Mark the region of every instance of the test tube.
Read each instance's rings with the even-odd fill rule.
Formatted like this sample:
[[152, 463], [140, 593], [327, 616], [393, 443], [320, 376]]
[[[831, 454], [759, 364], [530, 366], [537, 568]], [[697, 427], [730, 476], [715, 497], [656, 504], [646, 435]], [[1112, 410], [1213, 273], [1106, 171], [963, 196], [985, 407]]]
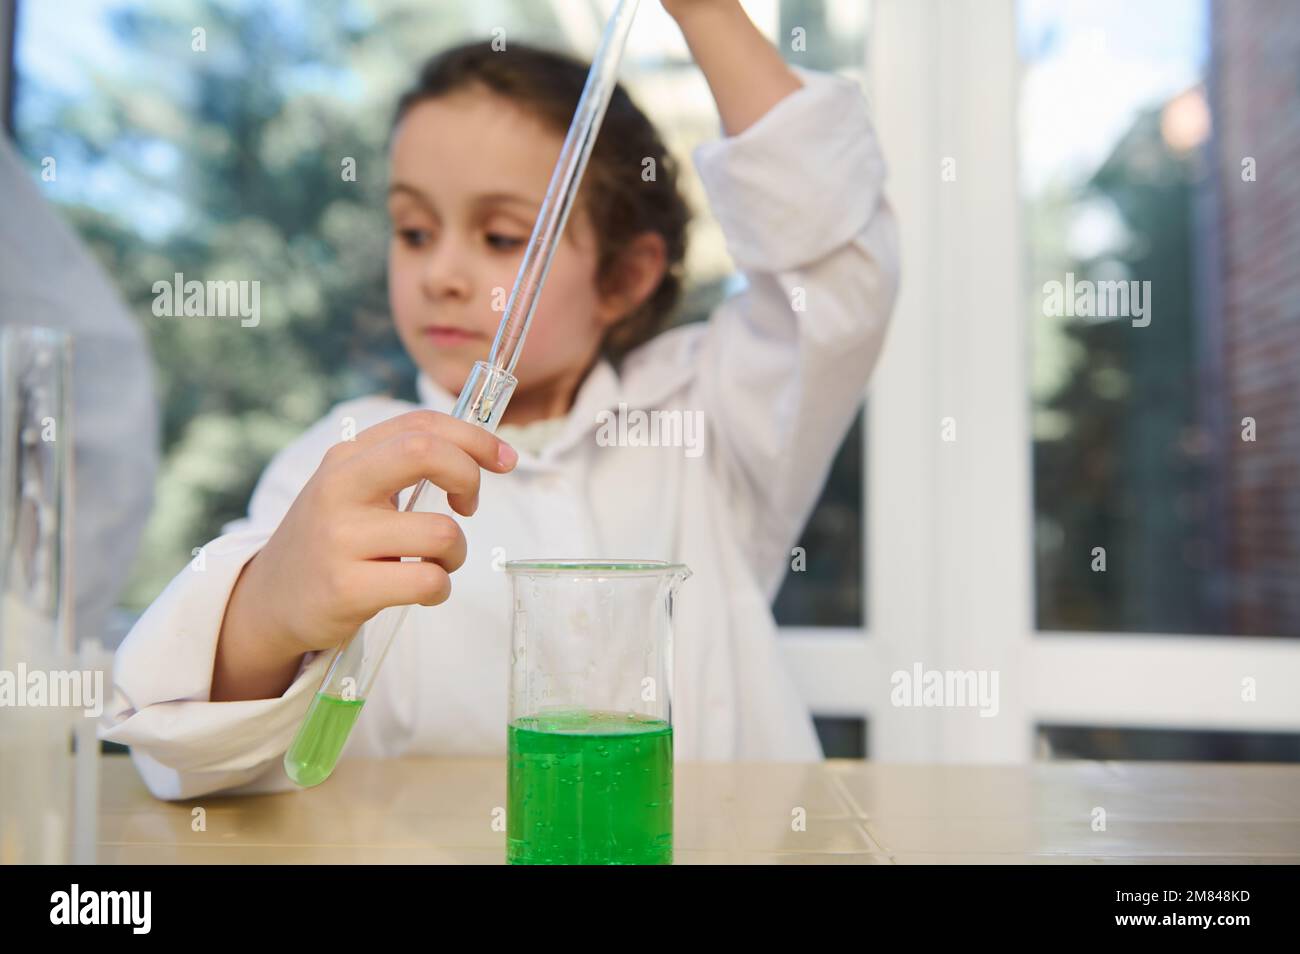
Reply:
[[[639, 0], [619, 0], [607, 23], [553, 173], [487, 361], [475, 363], [452, 415], [494, 432], [517, 382], [513, 374], [539, 297], [616, 83], [620, 61]], [[395, 635], [409, 612], [409, 605], [382, 610], [357, 633], [335, 650], [333, 660], [283, 761], [287, 776], [299, 786], [308, 787], [321, 783], [332, 773]], [[419, 481], [403, 510], [427, 510], [427, 480]]]

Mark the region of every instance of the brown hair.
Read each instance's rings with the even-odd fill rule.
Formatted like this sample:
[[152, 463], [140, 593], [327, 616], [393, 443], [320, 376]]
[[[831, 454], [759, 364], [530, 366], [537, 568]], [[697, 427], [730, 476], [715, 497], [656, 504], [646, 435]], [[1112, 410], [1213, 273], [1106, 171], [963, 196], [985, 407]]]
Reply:
[[[601, 348], [615, 363], [631, 350], [654, 337], [667, 321], [681, 295], [690, 209], [678, 189], [678, 166], [654, 126], [619, 84], [614, 90], [584, 174], [576, 203], [584, 203], [598, 240], [597, 281], [603, 291], [611, 288], [623, 251], [638, 234], [649, 231], [662, 235], [666, 245], [667, 269], [658, 287], [637, 307], [608, 329]], [[493, 50], [490, 41], [455, 46], [433, 56], [422, 68], [417, 81], [399, 100], [393, 126], [416, 104], [479, 85], [530, 111], [562, 138], [568, 130], [586, 81], [590, 65], [571, 57], [512, 41], [507, 50]], [[641, 171], [646, 157], [654, 159], [655, 179], [644, 182]]]

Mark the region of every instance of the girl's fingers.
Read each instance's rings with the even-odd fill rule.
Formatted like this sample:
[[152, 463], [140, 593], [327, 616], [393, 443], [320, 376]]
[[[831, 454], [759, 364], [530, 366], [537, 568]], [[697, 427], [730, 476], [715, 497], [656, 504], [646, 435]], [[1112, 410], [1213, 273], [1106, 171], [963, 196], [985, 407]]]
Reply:
[[353, 540], [349, 551], [357, 557], [368, 560], [413, 557], [430, 558], [450, 573], [463, 565], [467, 552], [467, 543], [462, 529], [451, 516], [439, 513], [386, 511], [377, 508], [366, 513], [353, 533]]
[[481, 470], [474, 458], [458, 445], [429, 433], [405, 432], [345, 461], [327, 476], [347, 499], [356, 502], [376, 502], [391, 503], [391, 494], [426, 478], [447, 492], [449, 503], [458, 512], [468, 516], [476, 509]]
[[451, 582], [447, 571], [436, 563], [423, 561], [417, 562], [394, 561], [390, 562], [374, 561], [356, 564], [353, 568], [357, 587], [356, 592], [365, 594], [367, 604], [363, 611], [369, 617], [388, 607], [416, 604], [436, 605], [445, 601], [451, 593]]
[[509, 471], [517, 456], [509, 445], [482, 428], [442, 413], [428, 410], [417, 410], [402, 414], [361, 431], [353, 440], [340, 442], [330, 449], [329, 456], [344, 461], [370, 450], [404, 433], [425, 433], [453, 442], [463, 449], [483, 467], [498, 472]]

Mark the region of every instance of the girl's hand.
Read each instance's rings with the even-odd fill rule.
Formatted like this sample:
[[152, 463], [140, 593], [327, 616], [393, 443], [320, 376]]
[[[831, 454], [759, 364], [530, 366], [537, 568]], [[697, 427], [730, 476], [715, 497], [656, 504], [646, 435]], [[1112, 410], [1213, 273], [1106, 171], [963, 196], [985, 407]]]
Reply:
[[[449, 514], [397, 511], [397, 494], [423, 477], [445, 490], [451, 510], [468, 517], [477, 509], [481, 467], [500, 474], [512, 470], [517, 460], [516, 451], [487, 431], [436, 411], [413, 411], [368, 428], [351, 441], [333, 445], [266, 545], [246, 566], [229, 602], [223, 631], [247, 628], [245, 640], [259, 634], [280, 658], [298, 658], [307, 651], [331, 648], [353, 635], [363, 623], [384, 607], [411, 604], [435, 605], [449, 598], [450, 576], [466, 559], [466, 540], [457, 522]], [[403, 556], [422, 556], [421, 562], [400, 562]]]

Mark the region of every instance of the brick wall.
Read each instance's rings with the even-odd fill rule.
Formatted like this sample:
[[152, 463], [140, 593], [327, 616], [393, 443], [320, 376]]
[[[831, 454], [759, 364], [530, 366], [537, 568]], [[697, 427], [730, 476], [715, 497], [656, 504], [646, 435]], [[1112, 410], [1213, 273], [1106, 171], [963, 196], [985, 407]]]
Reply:
[[[1221, 436], [1228, 452], [1223, 456], [1222, 492], [1227, 511], [1223, 539], [1228, 630], [1243, 634], [1300, 636], [1300, 4], [1292, 0], [1216, 0], [1211, 6], [1213, 55], [1210, 96], [1213, 105], [1218, 166], [1219, 257], [1218, 322], [1222, 383], [1228, 397]], [[1242, 442], [1240, 421], [1247, 416], [1256, 419], [1256, 442]], [[1242, 159], [1255, 159], [1256, 182], [1242, 181]]]

